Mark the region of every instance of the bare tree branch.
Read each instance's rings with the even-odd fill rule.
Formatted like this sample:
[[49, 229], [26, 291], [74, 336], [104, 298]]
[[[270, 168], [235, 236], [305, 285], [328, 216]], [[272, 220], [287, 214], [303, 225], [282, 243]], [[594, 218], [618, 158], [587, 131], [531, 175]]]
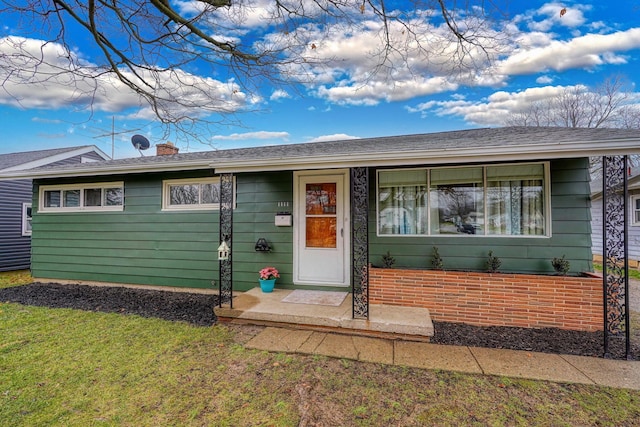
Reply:
[[[127, 92], [138, 96], [141, 109], [148, 108], [159, 122], [186, 131], [200, 123], [214, 123], [228, 115], [254, 108], [249, 100], [260, 95], [260, 88], [303, 84], [313, 86], [323, 67], [342, 73], [340, 56], [331, 54], [331, 44], [336, 42], [336, 30], [355, 38], [365, 31], [378, 37], [368, 49], [366, 62], [356, 72], [373, 77], [384, 71], [386, 80], [394, 82], [398, 73], [423, 79], [427, 63], [442, 76], [461, 72], [470, 74], [491, 64], [500, 45], [500, 29], [492, 27], [502, 12], [496, 4], [479, 0], [449, 3], [442, 0], [414, 0], [400, 9], [391, 9], [385, 0], [274, 0], [266, 5], [248, 0], [198, 0], [176, 3], [165, 0], [133, 0], [126, 2], [111, 0], [0, 0], [0, 12], [19, 18], [28, 34], [41, 33], [43, 50], [36, 52], [27, 39], [7, 38], [0, 40], [13, 46], [15, 53], [5, 54], [0, 51], [0, 78], [6, 91], [20, 84], [42, 84], [58, 80], [73, 88], [77, 97], [87, 99], [89, 109], [93, 109], [97, 95]], [[78, 27], [91, 39], [99, 54], [88, 59], [75, 53]], [[357, 81], [364, 85], [368, 80], [359, 75]]]
[[[512, 126], [554, 126], [578, 128], [598, 128], [602, 127], [617, 128], [640, 129], [640, 110], [636, 104], [629, 104], [630, 98], [627, 79], [620, 75], [614, 75], [606, 79], [600, 84], [593, 88], [582, 86], [565, 87], [559, 94], [549, 99], [534, 102], [528, 105], [523, 111], [514, 113], [507, 119], [506, 124]], [[600, 176], [602, 167], [600, 158], [591, 158], [591, 172], [593, 176]], [[632, 165], [638, 164], [639, 156], [631, 156]]]

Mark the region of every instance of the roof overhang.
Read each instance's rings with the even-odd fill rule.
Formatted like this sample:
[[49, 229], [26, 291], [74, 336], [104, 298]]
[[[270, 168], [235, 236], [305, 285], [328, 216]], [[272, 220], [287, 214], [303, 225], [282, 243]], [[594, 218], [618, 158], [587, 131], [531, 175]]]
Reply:
[[463, 164], [468, 163], [543, 160], [567, 158], [640, 154], [640, 139], [612, 140], [581, 143], [526, 144], [506, 146], [482, 146], [482, 147], [428, 150], [370, 152], [358, 153], [315, 156], [270, 158], [266, 160], [262, 158], [256, 159], [220, 160], [210, 164], [216, 173], [231, 173], [310, 169], [324, 169], [366, 166], [366, 167], [405, 166], [428, 164]]
[[331, 150], [305, 149], [306, 144], [297, 144], [297, 150], [273, 150], [274, 146], [248, 150], [223, 150], [211, 155], [160, 159], [151, 157], [147, 162], [136, 159], [123, 159], [110, 162], [79, 164], [63, 167], [35, 169], [20, 171], [0, 172], [0, 180], [27, 178], [35, 179], [42, 178], [88, 177], [146, 173], [160, 173], [212, 169], [217, 173], [228, 173], [345, 168], [354, 167], [396, 167], [403, 166], [482, 163], [544, 160], [571, 158], [640, 154], [640, 136], [630, 136], [610, 137], [600, 132], [603, 136], [586, 141], [573, 139], [551, 140], [536, 141], [534, 133], [527, 142], [497, 143], [485, 142], [481, 140], [453, 148], [451, 144], [438, 147], [434, 141], [428, 146], [399, 146], [395, 148], [386, 140], [364, 144], [355, 150], [345, 141], [344, 145], [333, 145]]
[[103, 176], [129, 174], [196, 170], [207, 169], [211, 169], [210, 161], [201, 161], [181, 162], [169, 162], [160, 164], [156, 163], [148, 165], [141, 165], [137, 164], [129, 165], [104, 165], [88, 164], [84, 167], [64, 168], [56, 168], [55, 170], [45, 169], [38, 170], [38, 169], [19, 171], [5, 173], [5, 171], [0, 172], [0, 181], [24, 178], [36, 179], [41, 178], [89, 177], [92, 176]]

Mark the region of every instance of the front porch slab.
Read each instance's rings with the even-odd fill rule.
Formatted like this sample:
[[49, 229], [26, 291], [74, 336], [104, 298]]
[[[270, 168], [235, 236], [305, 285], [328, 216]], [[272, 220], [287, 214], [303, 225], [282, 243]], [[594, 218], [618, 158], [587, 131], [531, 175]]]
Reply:
[[298, 328], [329, 329], [344, 333], [391, 337], [396, 336], [408, 339], [427, 341], [435, 333], [428, 308], [390, 306], [377, 304], [370, 306], [369, 320], [352, 318], [352, 297], [350, 293], [339, 306], [312, 304], [288, 303], [283, 301], [293, 290], [277, 289], [270, 293], [264, 293], [257, 287], [246, 292], [234, 294], [233, 309], [225, 307], [215, 307], [214, 311], [219, 320], [271, 325], [291, 325]]

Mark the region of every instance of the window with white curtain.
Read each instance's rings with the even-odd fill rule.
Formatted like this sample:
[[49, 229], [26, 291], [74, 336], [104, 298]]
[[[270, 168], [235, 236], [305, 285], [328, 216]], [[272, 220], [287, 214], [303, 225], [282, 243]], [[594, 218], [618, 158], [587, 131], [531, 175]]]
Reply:
[[427, 189], [427, 171], [423, 169], [414, 170], [380, 171], [378, 175], [378, 228], [380, 234], [403, 235], [423, 235], [428, 234]]
[[489, 235], [521, 235], [536, 236], [545, 234], [544, 201], [544, 168], [542, 164], [533, 165], [516, 165], [487, 167], [487, 229]]
[[441, 235], [514, 236], [547, 236], [549, 231], [547, 175], [548, 162], [500, 165], [384, 170], [378, 170], [377, 197], [377, 211], [378, 235], [407, 235], [412, 236]]

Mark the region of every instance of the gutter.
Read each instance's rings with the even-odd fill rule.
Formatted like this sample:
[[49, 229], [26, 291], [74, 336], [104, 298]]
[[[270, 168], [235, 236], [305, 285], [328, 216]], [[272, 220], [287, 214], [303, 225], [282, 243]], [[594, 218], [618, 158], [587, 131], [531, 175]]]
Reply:
[[147, 165], [138, 163], [117, 165], [88, 163], [86, 167], [23, 170], [9, 173], [0, 172], [0, 181], [21, 178], [54, 178], [100, 176], [116, 175], [132, 173], [146, 173], [214, 169], [216, 173], [233, 173], [310, 169], [323, 169], [357, 167], [407, 166], [426, 164], [464, 164], [478, 162], [488, 162], [530, 160], [543, 160], [610, 155], [640, 154], [640, 144], [637, 138], [592, 141], [586, 142], [567, 142], [462, 148], [447, 148], [424, 150], [345, 152], [329, 155], [297, 156], [257, 157], [222, 160], [202, 159], [194, 160], [151, 162]]
[[101, 169], [99, 165], [93, 164], [93, 167], [77, 167], [75, 168], [50, 170], [44, 169], [40, 170], [36, 169], [18, 171], [11, 173], [4, 173], [4, 171], [0, 171], [0, 181], [24, 178], [36, 179], [37, 178], [54, 178], [75, 177], [98, 176], [115, 175], [133, 173], [145, 173], [194, 170], [203, 169], [210, 169], [210, 161], [206, 161], [198, 160], [200, 161], [169, 163], [171, 162], [159, 163], [153, 163], [147, 166], [135, 165], [122, 165]]
[[431, 164], [469, 163], [487, 161], [548, 160], [552, 159], [616, 155], [640, 154], [640, 145], [636, 139], [629, 139], [614, 147], [608, 146], [607, 142], [571, 143], [562, 143], [538, 145], [525, 145], [504, 147], [500, 146], [486, 147], [480, 151], [476, 148], [471, 149], [449, 148], [434, 150], [424, 150], [392, 152], [374, 152], [333, 155], [329, 156], [321, 155], [294, 158], [288, 157], [268, 158], [241, 160], [217, 161], [208, 165], [218, 173], [255, 172], [306, 169], [326, 169], [364, 166], [371, 167]]

